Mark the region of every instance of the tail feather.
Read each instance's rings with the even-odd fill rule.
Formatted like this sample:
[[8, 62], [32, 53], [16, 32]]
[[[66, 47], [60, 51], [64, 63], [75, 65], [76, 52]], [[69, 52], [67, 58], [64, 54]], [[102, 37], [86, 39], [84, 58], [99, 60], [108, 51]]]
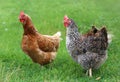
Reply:
[[59, 36], [61, 36], [61, 32], [59, 30], [57, 33], [52, 36], [59, 37], [61, 41], [62, 40], [64, 40]]
[[56, 32], [58, 33], [54, 34], [54, 36], [59, 36], [60, 37], [61, 36], [61, 32]]
[[59, 31], [55, 34], [53, 35], [60, 38], [60, 40], [64, 40], [59, 36], [61, 36], [61, 32]]
[[48, 35], [43, 35], [43, 36], [47, 37], [51, 37], [54, 38], [52, 37], [59, 38], [61, 39], [59, 40], [64, 40], [59, 36], [61, 36], [61, 32], [58, 32], [52, 36]]
[[109, 44], [113, 41], [112, 40], [113, 35], [112, 34], [108, 34], [108, 42]]

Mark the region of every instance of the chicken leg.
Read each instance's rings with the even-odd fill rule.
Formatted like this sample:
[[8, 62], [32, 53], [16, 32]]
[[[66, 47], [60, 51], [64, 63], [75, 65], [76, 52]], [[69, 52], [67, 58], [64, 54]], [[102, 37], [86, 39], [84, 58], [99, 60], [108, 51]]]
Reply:
[[86, 76], [88, 76], [88, 74], [89, 70], [86, 70]]
[[92, 77], [92, 68], [90, 68], [89, 71], [89, 77]]

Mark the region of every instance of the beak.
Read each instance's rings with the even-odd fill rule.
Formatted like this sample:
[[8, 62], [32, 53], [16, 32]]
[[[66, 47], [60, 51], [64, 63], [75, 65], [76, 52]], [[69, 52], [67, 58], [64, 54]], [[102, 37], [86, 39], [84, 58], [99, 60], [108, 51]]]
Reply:
[[18, 18], [21, 23], [25, 22], [23, 21], [25, 20], [20, 17], [18, 17]]

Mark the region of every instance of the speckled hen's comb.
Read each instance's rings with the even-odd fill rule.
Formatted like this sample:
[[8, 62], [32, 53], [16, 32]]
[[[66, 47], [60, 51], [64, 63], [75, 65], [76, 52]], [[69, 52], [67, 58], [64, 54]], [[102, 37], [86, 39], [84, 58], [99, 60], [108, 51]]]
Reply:
[[69, 19], [67, 15], [65, 15], [64, 17], [64, 21], [65, 20]]
[[64, 17], [64, 26], [67, 27], [70, 25], [71, 21], [66, 14]]

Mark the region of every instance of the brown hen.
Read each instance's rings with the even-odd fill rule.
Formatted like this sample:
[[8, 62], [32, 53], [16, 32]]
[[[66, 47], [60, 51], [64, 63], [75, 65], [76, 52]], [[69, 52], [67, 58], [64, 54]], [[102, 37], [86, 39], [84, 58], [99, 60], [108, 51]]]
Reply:
[[60, 39], [61, 34], [62, 33], [58, 32], [52, 36], [44, 35], [40, 34], [35, 28], [35, 27], [32, 22], [31, 18], [26, 14], [23, 12], [21, 12], [19, 16], [19, 19], [23, 26], [24, 31], [22, 41], [22, 49], [26, 54], [30, 56], [30, 57], [33, 61], [33, 62], [41, 64], [39, 65], [43, 65], [47, 64], [51, 62], [55, 59], [57, 53], [58, 47], [59, 49]]

